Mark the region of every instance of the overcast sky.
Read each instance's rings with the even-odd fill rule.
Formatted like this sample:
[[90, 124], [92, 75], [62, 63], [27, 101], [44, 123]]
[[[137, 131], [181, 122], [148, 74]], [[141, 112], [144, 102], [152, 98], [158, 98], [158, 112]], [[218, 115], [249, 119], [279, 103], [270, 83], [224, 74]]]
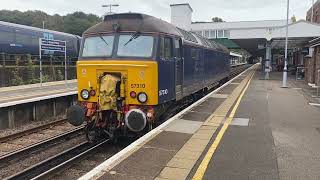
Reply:
[[[116, 3], [121, 6], [114, 9], [115, 12], [140, 12], [155, 16], [165, 20], [170, 21], [170, 4], [177, 3], [189, 3], [193, 9], [193, 21], [210, 21], [212, 17], [220, 17], [226, 21], [236, 21], [259, 20], [284, 19], [286, 18], [286, 4], [287, 0], [49, 0], [51, 1], [43, 0], [1, 0], [1, 5], [0, 9], [17, 10], [23, 11], [30, 10], [40, 10], [50, 14], [55, 14], [55, 13], [63, 15], [77, 11], [83, 11], [83, 12], [96, 14], [102, 16], [107, 9], [101, 7], [102, 4]], [[311, 6], [313, 0], [290, 0], [290, 16], [295, 15], [299, 21], [299, 19], [305, 19], [306, 13]]]

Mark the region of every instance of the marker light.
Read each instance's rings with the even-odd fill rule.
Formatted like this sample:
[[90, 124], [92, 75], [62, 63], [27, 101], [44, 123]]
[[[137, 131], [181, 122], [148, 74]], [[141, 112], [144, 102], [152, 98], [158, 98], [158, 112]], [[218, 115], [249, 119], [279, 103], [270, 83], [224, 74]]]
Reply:
[[84, 88], [81, 92], [81, 97], [86, 100], [88, 100], [90, 96], [89, 93], [89, 91], [85, 89]]
[[136, 92], [132, 91], [130, 93], [130, 97], [133, 98], [137, 97], [136, 96]]
[[96, 91], [94, 90], [90, 90], [90, 96], [95, 96], [96, 95]]
[[144, 103], [148, 101], [147, 100], [148, 98], [146, 93], [142, 92], [141, 91], [138, 95], [138, 100], [140, 103]]

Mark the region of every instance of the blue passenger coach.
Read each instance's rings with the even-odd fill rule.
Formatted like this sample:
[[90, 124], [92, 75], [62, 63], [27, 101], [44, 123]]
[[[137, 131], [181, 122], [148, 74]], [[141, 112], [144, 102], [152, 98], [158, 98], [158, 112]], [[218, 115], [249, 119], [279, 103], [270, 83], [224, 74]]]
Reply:
[[81, 39], [80, 37], [75, 35], [49, 30], [33, 27], [0, 21], [0, 53], [15, 54], [26, 54], [39, 55], [39, 38], [53, 39], [58, 40], [67, 41], [67, 56], [72, 57], [78, 57], [78, 53], [80, 45]]

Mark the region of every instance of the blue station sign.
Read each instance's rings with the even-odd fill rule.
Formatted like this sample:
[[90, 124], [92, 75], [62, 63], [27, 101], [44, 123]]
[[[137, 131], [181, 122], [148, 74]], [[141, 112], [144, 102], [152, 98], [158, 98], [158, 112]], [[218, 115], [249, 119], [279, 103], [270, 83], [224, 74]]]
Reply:
[[40, 47], [42, 51], [54, 51], [65, 52], [66, 50], [66, 41], [55, 40], [47, 39], [42, 39], [44, 38], [40, 39]]

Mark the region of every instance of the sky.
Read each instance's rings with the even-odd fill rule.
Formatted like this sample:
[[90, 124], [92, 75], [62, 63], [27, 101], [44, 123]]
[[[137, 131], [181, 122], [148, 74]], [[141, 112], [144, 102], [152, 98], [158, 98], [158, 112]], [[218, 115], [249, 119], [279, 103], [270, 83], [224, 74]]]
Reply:
[[[287, 0], [53, 0], [49, 1], [45, 0], [0, 0], [1, 4], [0, 9], [15, 10], [25, 11], [30, 10], [40, 10], [52, 15], [53, 14], [58, 14], [63, 15], [77, 11], [82, 11], [86, 13], [92, 13], [101, 16], [110, 9], [103, 8], [101, 5], [106, 4], [119, 4], [120, 6], [113, 9], [114, 12], [140, 12], [154, 16], [170, 22], [170, 4], [181, 3], [189, 3], [193, 9], [193, 21], [211, 21], [211, 17], [220, 17], [226, 21], [246, 21], [263, 20], [286, 19], [286, 4]], [[290, 0], [290, 17], [294, 15], [296, 16], [297, 20], [305, 18], [307, 10], [311, 7], [312, 0]]]

